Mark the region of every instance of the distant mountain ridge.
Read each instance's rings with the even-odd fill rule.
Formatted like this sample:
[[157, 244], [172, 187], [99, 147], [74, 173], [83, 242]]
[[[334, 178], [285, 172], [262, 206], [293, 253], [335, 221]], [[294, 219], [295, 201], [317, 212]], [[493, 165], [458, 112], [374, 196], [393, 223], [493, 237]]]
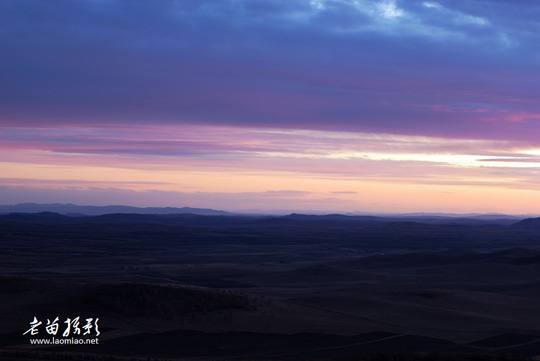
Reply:
[[485, 220], [461, 218], [443, 217], [416, 217], [400, 218], [368, 216], [349, 216], [336, 214], [326, 215], [311, 215], [293, 214], [282, 216], [243, 215], [222, 213], [210, 214], [181, 213], [161, 214], [121, 213], [111, 213], [95, 215], [86, 215], [79, 213], [71, 213], [63, 214], [47, 211], [33, 213], [15, 212], [4, 214], [0, 213], [0, 222], [48, 223], [67, 224], [109, 223], [124, 224], [154, 224], [186, 226], [228, 228], [243, 227], [251, 228], [264, 227], [291, 227], [314, 228], [328, 227], [335, 228], [374, 227], [375, 230], [387, 229], [391, 228], [399, 234], [424, 232], [428, 231], [438, 233], [455, 232], [460, 229], [464, 232], [475, 227], [501, 228], [508, 227], [515, 229], [516, 219]]
[[178, 208], [174, 207], [138, 207], [118, 205], [100, 206], [86, 206], [71, 204], [62, 204], [60, 203], [48, 204], [24, 203], [13, 205], [0, 205], [0, 214], [19, 213], [33, 213], [50, 212], [65, 215], [77, 215], [96, 216], [108, 214], [119, 214], [117, 213], [130, 214], [163, 215], [168, 214], [183, 214], [187, 213], [201, 215], [232, 215], [232, 213], [224, 211], [209, 209], [185, 207]]
[[419, 225], [456, 225], [473, 227], [478, 226], [499, 227], [510, 226], [527, 229], [534, 228], [540, 228], [540, 218], [529, 218], [506, 215], [487, 215], [469, 214], [458, 217], [454, 214], [449, 216], [431, 215], [424, 213], [393, 215], [311, 214], [265, 215], [233, 213], [219, 210], [187, 207], [138, 207], [118, 205], [100, 206], [86, 206], [71, 204], [45, 204], [26, 203], [14, 205], [0, 205], [0, 221], [62, 223], [147, 223], [177, 225], [210, 226], [227, 227], [259, 227], [289, 227], [293, 226], [308, 227], [352, 227], [393, 223], [404, 225], [410, 223], [409, 228]]

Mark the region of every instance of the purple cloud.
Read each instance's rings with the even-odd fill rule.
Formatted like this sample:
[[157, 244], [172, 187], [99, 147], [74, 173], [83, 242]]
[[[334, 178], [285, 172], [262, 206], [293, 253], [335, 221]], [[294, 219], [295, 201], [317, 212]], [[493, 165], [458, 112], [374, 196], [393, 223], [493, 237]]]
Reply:
[[94, 126], [148, 124], [198, 124], [274, 128], [354, 131], [477, 139], [534, 139], [534, 132], [539, 130], [538, 69], [533, 51], [538, 40], [534, 25], [521, 20], [533, 18], [539, 7], [527, 2], [496, 2], [481, 0], [471, 2], [373, 1], [320, 0], [316, 1], [182, 1], [156, 2], [106, 1], [52, 1], [23, 0], [2, 2], [0, 8], [5, 54], [0, 61], [2, 82], [0, 88], [1, 124], [14, 126], [73, 125]]

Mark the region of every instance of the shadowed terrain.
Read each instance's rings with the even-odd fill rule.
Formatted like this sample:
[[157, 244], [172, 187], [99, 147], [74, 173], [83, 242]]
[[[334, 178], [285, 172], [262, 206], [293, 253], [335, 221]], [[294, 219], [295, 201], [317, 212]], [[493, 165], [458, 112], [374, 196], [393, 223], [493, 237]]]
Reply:
[[[383, 361], [388, 355], [421, 358], [435, 351], [447, 358], [480, 355], [490, 360], [508, 354], [515, 358], [540, 356], [540, 227], [535, 219], [523, 221], [421, 217], [414, 221], [393, 218], [331, 215], [325, 216], [246, 217], [231, 215], [150, 215], [118, 214], [94, 216], [69, 216], [52, 213], [21, 214], [0, 215], [0, 314], [0, 355], [7, 359], [31, 359], [37, 355], [104, 358], [139, 357], [191, 360], [335, 360], [372, 359], [377, 352]], [[23, 335], [34, 316], [43, 321], [56, 318], [100, 318], [99, 345], [30, 345], [30, 337], [49, 337], [42, 328], [39, 336]]]

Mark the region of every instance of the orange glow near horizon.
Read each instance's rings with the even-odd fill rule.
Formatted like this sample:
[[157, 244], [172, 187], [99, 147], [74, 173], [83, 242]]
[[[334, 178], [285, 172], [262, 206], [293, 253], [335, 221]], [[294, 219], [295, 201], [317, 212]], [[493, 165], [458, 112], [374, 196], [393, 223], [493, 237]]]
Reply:
[[[521, 214], [535, 214], [540, 197], [535, 179], [540, 159], [530, 145], [506, 144], [494, 149], [491, 141], [449, 140], [435, 138], [361, 134], [356, 133], [218, 128], [199, 129], [193, 127], [182, 134], [173, 134], [163, 129], [163, 136], [168, 136], [173, 144], [153, 146], [146, 137], [130, 138], [131, 152], [126, 153], [125, 138], [114, 136], [85, 137], [77, 145], [77, 139], [84, 130], [78, 129], [71, 150], [59, 149], [47, 144], [32, 147], [22, 141], [17, 144], [22, 150], [4, 156], [1, 163], [3, 186], [12, 189], [54, 192], [55, 196], [65, 194], [65, 198], [57, 202], [69, 202], [74, 193], [78, 193], [77, 201], [101, 205], [129, 201], [132, 206], [188, 206], [223, 209], [232, 211], [251, 210], [295, 210], [341, 212], [447, 212], [452, 213], [491, 212]], [[186, 143], [185, 138], [202, 138], [195, 142]], [[31, 198], [20, 197], [20, 202], [32, 202]], [[158, 129], [153, 129], [152, 137], [160, 136]], [[248, 142], [244, 137], [247, 132], [251, 138]], [[119, 195], [128, 192], [131, 198]], [[89, 147], [85, 142], [93, 142]]]

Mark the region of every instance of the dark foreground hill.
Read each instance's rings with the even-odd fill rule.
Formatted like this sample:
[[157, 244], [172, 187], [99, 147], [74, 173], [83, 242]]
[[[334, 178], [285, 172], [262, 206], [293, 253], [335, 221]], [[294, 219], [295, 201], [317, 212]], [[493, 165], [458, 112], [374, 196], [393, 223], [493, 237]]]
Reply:
[[540, 229], [540, 218], [526, 218], [514, 224], [513, 223], [513, 227], [517, 229], [521, 228], [534, 229]]

